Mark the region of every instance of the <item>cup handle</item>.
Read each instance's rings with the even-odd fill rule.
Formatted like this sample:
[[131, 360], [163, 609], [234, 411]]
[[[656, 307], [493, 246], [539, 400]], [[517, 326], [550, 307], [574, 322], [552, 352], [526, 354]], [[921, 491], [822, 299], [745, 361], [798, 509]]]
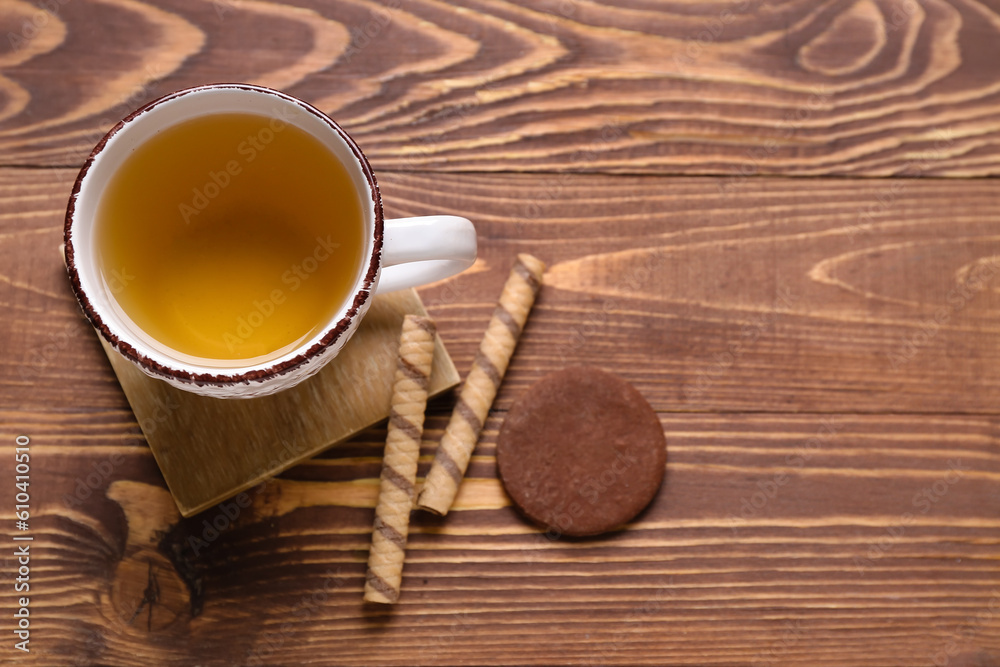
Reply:
[[384, 221], [384, 233], [381, 257], [382, 273], [375, 293], [383, 293], [427, 284], [453, 276], [471, 266], [477, 258], [477, 238], [475, 229], [471, 221], [463, 217], [448, 215], [436, 215], [387, 220]]

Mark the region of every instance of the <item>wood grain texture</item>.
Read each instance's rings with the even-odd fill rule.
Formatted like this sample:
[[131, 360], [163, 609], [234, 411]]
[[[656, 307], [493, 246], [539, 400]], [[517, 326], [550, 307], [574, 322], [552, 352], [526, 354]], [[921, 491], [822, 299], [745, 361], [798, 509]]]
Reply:
[[[489, 420], [466, 487], [446, 521], [415, 514], [400, 604], [391, 612], [363, 607], [360, 600], [384, 430], [375, 429], [253, 492], [253, 505], [235, 513], [220, 508], [180, 521], [142, 442], [97, 444], [85, 438], [39, 432], [32, 441], [40, 470], [33, 564], [47, 585], [32, 599], [40, 652], [25, 664], [60, 664], [58, 655], [80, 657], [80, 664], [124, 665], [257, 664], [397, 664], [928, 664], [955, 639], [963, 651], [991, 665], [1000, 651], [1000, 614], [985, 615], [1000, 601], [997, 565], [1000, 467], [996, 418], [956, 416], [754, 415], [676, 414], [661, 417], [671, 453], [666, 485], [651, 507], [626, 531], [588, 540], [551, 539], [537, 532], [508, 505], [495, 477], [494, 445], [500, 416]], [[120, 462], [90, 496], [78, 501], [72, 488], [117, 453]], [[425, 473], [447, 419], [440, 411], [429, 420], [419, 473]]]
[[[444, 520], [418, 516], [413, 525], [400, 605], [389, 614], [359, 604], [385, 431], [373, 430], [251, 492], [250, 507], [218, 506], [187, 520], [179, 517], [109, 365], [73, 302], [55, 249], [73, 169], [2, 169], [0, 173], [0, 300], [5, 310], [0, 400], [0, 441], [28, 433], [36, 458], [34, 534], [41, 590], [33, 600], [39, 648], [24, 664], [134, 665], [453, 664], [929, 664], [943, 654], [950, 664], [995, 664], [1000, 657], [1000, 532], [1000, 449], [996, 411], [997, 233], [998, 196], [990, 181], [750, 180], [565, 176], [384, 174], [381, 181], [389, 215], [462, 212], [477, 221], [481, 260], [467, 273], [421, 292], [459, 369], [468, 369], [513, 257], [526, 249], [546, 259], [551, 268], [451, 515]], [[626, 531], [591, 540], [549, 539], [517, 516], [496, 479], [493, 442], [510, 401], [545, 372], [572, 363], [596, 364], [632, 380], [660, 413], [670, 452], [666, 484], [652, 506]], [[454, 398], [431, 404], [419, 474], [425, 475]], [[952, 308], [937, 329], [928, 324], [942, 306]], [[959, 308], [954, 289], [970, 289]], [[903, 355], [894, 372], [889, 354]]]
[[554, 171], [740, 175], [996, 175], [1000, 170], [1000, 86], [994, 68], [1000, 54], [1000, 8], [995, 1], [919, 0], [739, 0], [703, 3], [630, 1], [610, 6], [579, 0], [369, 2], [365, 0], [305, 1], [292, 5], [262, 0], [164, 0], [49, 0], [52, 11], [41, 11], [25, 0], [6, 0], [0, 12], [0, 163], [8, 165], [79, 165], [100, 136], [135, 106], [177, 89], [208, 82], [241, 80], [280, 88], [313, 103], [343, 123], [365, 149], [377, 170], [436, 171]]
[[[13, 549], [0, 556], [0, 663], [53, 666], [453, 665], [457, 664], [1000, 666], [1000, 351], [1000, 194], [992, 177], [1000, 173], [1000, 4], [995, 0], [745, 0], [594, 3], [588, 0], [379, 0], [0, 0], [0, 445], [0, 485], [12, 482], [14, 437], [31, 436], [32, 653], [14, 654]], [[378, 611], [360, 603], [385, 431], [377, 427], [251, 491], [248, 506], [225, 504], [182, 519], [102, 349], [74, 303], [56, 250], [72, 180], [92, 146], [119, 118], [146, 101], [186, 86], [235, 79], [281, 88], [330, 112], [352, 133], [374, 164], [390, 216], [453, 212], [476, 221], [481, 257], [471, 271], [420, 291], [459, 370], [468, 370], [514, 256], [529, 251], [551, 267], [449, 517], [416, 515], [398, 608]], [[590, 540], [543, 535], [516, 514], [495, 476], [495, 435], [511, 402], [544, 373], [575, 363], [594, 364], [632, 381], [657, 410], [670, 447], [666, 483], [652, 505], [626, 530]], [[455, 398], [431, 402], [418, 473], [425, 476]], [[14, 534], [10, 486], [0, 510], [5, 541]]]
[[[995, 414], [1000, 381], [1000, 351], [994, 343], [1000, 323], [1000, 192], [990, 180], [944, 181], [752, 180], [720, 193], [727, 179], [684, 179], [643, 177], [384, 174], [381, 184], [389, 216], [460, 212], [475, 220], [480, 237], [480, 259], [472, 269], [455, 279], [423, 289], [421, 293], [461, 374], [470, 366], [514, 256], [529, 250], [549, 263], [545, 284], [495, 404], [501, 410], [544, 373], [578, 362], [603, 367], [635, 383], [658, 411], [772, 411]], [[65, 401], [68, 386], [94, 411], [122, 406], [120, 390], [74, 302], [56, 251], [73, 170], [0, 170], [0, 257], [0, 301], [8, 312], [0, 403], [16, 410]]]

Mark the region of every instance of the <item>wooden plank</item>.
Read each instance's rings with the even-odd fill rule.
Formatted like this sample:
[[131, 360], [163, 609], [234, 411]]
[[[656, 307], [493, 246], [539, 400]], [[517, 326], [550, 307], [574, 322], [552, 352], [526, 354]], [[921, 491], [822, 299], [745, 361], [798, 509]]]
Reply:
[[[381, 183], [390, 216], [457, 211], [477, 221], [482, 258], [470, 273], [421, 291], [460, 370], [468, 368], [514, 253], [529, 249], [552, 267], [469, 472], [457, 509], [443, 520], [421, 517], [414, 526], [402, 605], [391, 612], [362, 608], [360, 595], [383, 430], [375, 429], [252, 493], [249, 507], [220, 506], [186, 520], [179, 517], [110, 366], [72, 300], [56, 250], [73, 169], [0, 169], [0, 349], [0, 442], [27, 433], [33, 442], [33, 569], [42, 587], [31, 598], [38, 650], [24, 664], [152, 664], [471, 664], [926, 664], [945, 656], [953, 664], [995, 661], [1000, 652], [1000, 617], [994, 612], [1000, 563], [995, 354], [997, 297], [992, 274], [999, 196], [988, 181], [747, 180], [565, 176], [382, 174]], [[666, 486], [629, 531], [593, 540], [549, 540], [518, 518], [496, 482], [493, 446], [502, 413], [526, 386], [554, 367], [581, 362], [602, 366], [632, 380], [660, 412], [670, 449]], [[452, 405], [434, 402], [420, 468], [423, 475]], [[946, 306], [949, 320], [935, 329], [926, 322]], [[903, 350], [906, 360], [893, 371], [889, 355]], [[972, 289], [959, 308], [952, 289]], [[14, 564], [8, 555], [1, 576], [10, 581]], [[742, 343], [731, 364], [717, 358]], [[5, 610], [14, 606], [10, 590], [0, 593]], [[0, 519], [11, 526], [10, 508], [0, 508]]]
[[[530, 251], [550, 264], [545, 285], [494, 408], [501, 410], [544, 373], [578, 362], [600, 366], [634, 382], [658, 411], [770, 411], [997, 414], [995, 398], [1000, 387], [1000, 350], [995, 343], [999, 322], [1000, 193], [992, 182], [760, 179], [720, 192], [724, 179], [576, 176], [385, 174], [380, 179], [389, 216], [458, 212], [475, 220], [480, 237], [480, 261], [464, 275], [420, 291], [461, 374], [468, 370], [515, 253]], [[16, 410], [45, 404], [96, 413], [125, 407], [119, 386], [74, 303], [57, 253], [64, 205], [74, 171], [0, 169], [0, 302], [6, 310], [0, 342], [6, 353], [0, 361], [0, 404]]]
[[1000, 87], [994, 72], [1000, 53], [1000, 9], [995, 2], [871, 0], [817, 4], [809, 1], [652, 4], [636, 0], [603, 7], [590, 3], [531, 0], [521, 3], [466, 0], [457, 3], [350, 0], [279, 2], [169, 0], [152, 5], [123, 0], [79, 0], [51, 4], [57, 11], [44, 12], [25, 0], [15, 0], [0, 7], [0, 35], [6, 36], [0, 55], [0, 153], [4, 165], [79, 165], [102, 134], [135, 106], [174, 90], [211, 81], [247, 81], [284, 89], [328, 111], [354, 135], [378, 169], [436, 171], [588, 171], [667, 174], [900, 175], [982, 176], [1000, 174]]
[[[24, 664], [55, 664], [71, 655], [90, 665], [338, 664], [752, 664], [837, 665], [931, 664], [942, 653], [954, 664], [991, 664], [1000, 653], [1000, 538], [1000, 464], [995, 416], [798, 414], [661, 414], [669, 451], [667, 482], [651, 506], [625, 531], [591, 539], [546, 538], [509, 507], [496, 479], [494, 453], [499, 417], [490, 417], [455, 510], [444, 519], [415, 515], [400, 604], [391, 611], [362, 606], [361, 592], [384, 429], [373, 429], [251, 493], [249, 507], [222, 506], [181, 520], [125, 410], [110, 414], [102, 431], [54, 428], [48, 411], [0, 412], [0, 442], [30, 434], [33, 460], [32, 573], [40, 583], [32, 597], [33, 651]], [[424, 475], [448, 417], [439, 408], [429, 421], [419, 472]], [[5, 561], [3, 577], [13, 578], [11, 559]], [[9, 509], [1, 508], [0, 521], [13, 522]], [[0, 602], [11, 608], [11, 592], [4, 590]]]
[[[0, 648], [0, 661], [29, 665], [206, 666], [269, 664], [1000, 665], [1000, 446], [998, 442], [1000, 193], [990, 180], [834, 179], [828, 176], [996, 176], [1000, 171], [999, 5], [996, 0], [867, 0], [689, 3], [469, 0], [332, 0], [2, 1], [0, 13], [0, 443], [31, 437], [31, 655]], [[477, 222], [481, 259], [470, 272], [420, 291], [460, 371], [468, 369], [514, 254], [529, 250], [552, 267], [486, 427], [454, 511], [443, 519], [419, 515], [413, 525], [401, 603], [392, 610], [363, 606], [361, 594], [384, 429], [376, 427], [230, 502], [185, 519], [179, 515], [113, 371], [73, 300], [57, 255], [63, 212], [75, 172], [99, 136], [133, 107], [186, 85], [238, 79], [280, 88], [316, 104], [342, 122], [373, 160], [390, 216], [458, 212]], [[548, 538], [518, 517], [496, 479], [495, 442], [504, 413], [521, 392], [547, 372], [576, 362], [600, 366], [632, 381], [657, 408], [670, 447], [666, 483], [652, 505], [627, 530], [593, 539]], [[448, 397], [432, 401], [419, 472], [424, 475], [453, 405]], [[12, 638], [17, 593], [0, 590], [0, 632]], [[9, 549], [0, 562], [0, 579], [14, 581], [17, 559]], [[0, 508], [8, 543], [16, 528], [9, 504]], [[0, 474], [14, 477], [10, 455], [0, 458]]]

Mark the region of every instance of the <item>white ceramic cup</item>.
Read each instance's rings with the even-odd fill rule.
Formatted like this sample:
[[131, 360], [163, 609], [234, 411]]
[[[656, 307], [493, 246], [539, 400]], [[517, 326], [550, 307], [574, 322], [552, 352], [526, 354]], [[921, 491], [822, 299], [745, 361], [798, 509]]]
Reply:
[[[455, 216], [429, 216], [384, 221], [380, 193], [369, 163], [354, 141], [332, 120], [311, 105], [281, 92], [245, 84], [217, 84], [182, 90], [149, 103], [117, 124], [98, 144], [80, 172], [68, 204], [64, 231], [67, 268], [74, 292], [88, 318], [104, 339], [145, 373], [189, 392], [220, 398], [246, 398], [272, 394], [307, 379], [338, 354], [358, 326], [369, 307], [374, 294], [422, 285], [452, 276], [473, 264], [477, 253], [476, 232], [470, 220]], [[136, 148], [167, 127], [201, 116], [234, 112], [252, 113], [279, 119], [306, 131], [329, 149], [348, 170], [362, 204], [364, 236], [363, 262], [349, 296], [316, 334], [295, 348], [265, 362], [234, 366], [234, 361], [196, 360], [171, 350], [145, 334], [123, 312], [101, 273], [95, 232], [97, 207], [109, 180]]]

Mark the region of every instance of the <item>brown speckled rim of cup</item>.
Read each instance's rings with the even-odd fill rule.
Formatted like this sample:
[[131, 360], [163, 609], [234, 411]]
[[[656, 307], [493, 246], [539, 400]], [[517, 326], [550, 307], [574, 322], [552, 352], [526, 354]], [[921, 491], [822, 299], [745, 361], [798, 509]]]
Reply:
[[[78, 175], [69, 199], [64, 226], [65, 260], [72, 289], [85, 315], [103, 338], [125, 357], [156, 375], [199, 386], [210, 385], [222, 387], [237, 384], [261, 382], [294, 370], [332, 345], [348, 330], [354, 319], [372, 296], [372, 291], [379, 268], [384, 233], [382, 204], [379, 189], [369, 162], [355, 142], [336, 122], [308, 103], [276, 90], [248, 84], [228, 83], [204, 85], [181, 90], [156, 99], [133, 112], [117, 123], [97, 144]], [[93, 307], [82, 286], [76, 265], [72, 234], [76, 201], [87, 173], [110, 139], [128, 123], [163, 103], [196, 92], [214, 89], [237, 89], [267, 94], [295, 104], [314, 115], [336, 132], [351, 150], [361, 167], [368, 184], [374, 206], [373, 245], [368, 267], [360, 288], [355, 292], [353, 302], [344, 316], [327, 329], [320, 340], [296, 356], [265, 368], [236, 374], [193, 373], [166, 367], [142, 354], [111, 331]]]

